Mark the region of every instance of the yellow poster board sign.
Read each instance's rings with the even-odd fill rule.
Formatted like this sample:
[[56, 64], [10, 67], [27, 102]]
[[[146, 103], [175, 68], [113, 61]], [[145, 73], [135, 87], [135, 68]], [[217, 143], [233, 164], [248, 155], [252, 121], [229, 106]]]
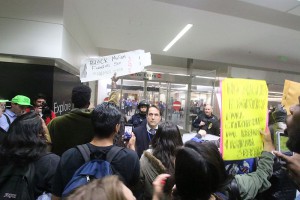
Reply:
[[282, 106], [286, 109], [288, 116], [290, 113], [290, 106], [294, 105], [299, 103], [298, 98], [299, 95], [300, 97], [300, 92], [299, 87], [300, 89], [300, 83], [288, 80], [285, 80], [283, 92], [282, 101]]
[[260, 130], [265, 130], [267, 122], [268, 87], [265, 81], [261, 80], [238, 79], [228, 78], [222, 81], [222, 95], [221, 102], [222, 100], [221, 127], [221, 150], [224, 160], [238, 160], [260, 156], [263, 149], [262, 136], [261, 138]]

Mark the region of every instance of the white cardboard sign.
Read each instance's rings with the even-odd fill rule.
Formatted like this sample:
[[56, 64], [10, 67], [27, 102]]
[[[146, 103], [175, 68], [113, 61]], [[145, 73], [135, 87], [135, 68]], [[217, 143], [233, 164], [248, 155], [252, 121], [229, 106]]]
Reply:
[[80, 70], [80, 78], [81, 82], [85, 82], [97, 80], [109, 79], [113, 77], [115, 72], [117, 76], [122, 76], [130, 74], [137, 73], [143, 71], [144, 67], [151, 65], [152, 61], [151, 60], [151, 53], [145, 53], [144, 50], [138, 50], [117, 54], [96, 58], [87, 59], [84, 63]]

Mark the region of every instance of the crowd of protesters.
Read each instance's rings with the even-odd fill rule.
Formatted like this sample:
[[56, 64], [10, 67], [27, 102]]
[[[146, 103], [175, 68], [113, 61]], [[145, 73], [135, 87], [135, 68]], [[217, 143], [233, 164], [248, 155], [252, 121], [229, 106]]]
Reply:
[[[203, 113], [193, 121], [193, 125], [200, 132], [194, 138], [184, 144], [179, 129], [176, 124], [168, 121], [162, 121], [162, 111], [159, 106], [151, 105], [146, 101], [141, 101], [138, 105], [139, 112], [127, 122], [124, 113], [115, 105], [119, 102], [113, 99], [98, 105], [94, 108], [90, 108], [91, 89], [84, 84], [73, 88], [71, 92], [72, 96], [73, 109], [68, 113], [58, 117], [46, 104], [46, 97], [42, 94], [38, 94], [32, 101], [27, 96], [17, 95], [10, 100], [0, 97], [0, 194], [7, 184], [2, 177], [8, 170], [15, 171], [25, 168], [34, 168], [32, 180], [28, 181], [32, 190], [32, 199], [37, 199], [41, 197], [51, 199], [105, 199], [112, 200], [155, 199], [207, 200], [220, 199], [276, 199], [273, 194], [277, 192], [281, 199], [295, 199], [300, 185], [300, 103], [289, 108], [291, 115], [286, 116], [286, 112], [275, 111], [271, 117], [277, 123], [285, 123], [284, 131], [289, 137], [286, 145], [293, 154], [289, 156], [275, 150], [274, 141], [274, 124], [268, 129], [257, 132], [262, 135], [264, 147], [260, 157], [256, 159], [257, 163], [254, 171], [242, 174], [231, 174], [227, 172], [216, 142], [208, 142], [201, 139], [202, 134], [220, 135], [219, 119], [213, 114], [211, 105], [206, 105]], [[87, 161], [77, 146], [84, 144], [88, 151], [90, 160], [97, 159], [108, 160], [114, 152], [114, 156], [109, 161], [113, 175], [94, 180], [66, 194], [65, 191], [74, 175]], [[275, 169], [275, 163], [278, 158], [286, 163], [279, 167], [284, 168], [285, 177], [292, 183], [290, 188], [275, 187], [276, 183], [272, 179]], [[127, 123], [133, 124], [133, 129], [130, 138], [124, 139], [124, 125]], [[7, 103], [11, 103], [11, 109], [6, 108]], [[287, 196], [287, 189], [292, 195]]]

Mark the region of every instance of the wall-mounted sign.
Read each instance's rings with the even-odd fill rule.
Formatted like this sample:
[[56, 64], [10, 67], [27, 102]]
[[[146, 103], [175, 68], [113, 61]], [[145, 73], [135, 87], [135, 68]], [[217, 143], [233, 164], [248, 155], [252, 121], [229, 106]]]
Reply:
[[140, 80], [154, 80], [159, 81], [163, 80], [163, 74], [159, 73], [144, 72], [140, 72], [138, 73], [130, 74], [129, 76], [125, 77], [122, 78], [127, 78], [127, 77], [131, 79]]
[[87, 59], [84, 63], [80, 70], [80, 78], [81, 82], [92, 81], [102, 79], [109, 79], [113, 77], [115, 73], [117, 77], [140, 72], [143, 70], [145, 66], [151, 65], [151, 53], [145, 53], [144, 50], [135, 50], [137, 51], [132, 51], [113, 55], [96, 58]]
[[181, 107], [181, 102], [179, 101], [174, 101], [172, 106], [175, 111], [179, 111]]

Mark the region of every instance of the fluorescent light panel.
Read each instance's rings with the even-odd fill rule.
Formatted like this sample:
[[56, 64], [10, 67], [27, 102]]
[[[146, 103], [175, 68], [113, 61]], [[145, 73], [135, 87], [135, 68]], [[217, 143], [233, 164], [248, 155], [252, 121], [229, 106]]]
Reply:
[[190, 24], [187, 24], [176, 36], [163, 50], [164, 51], [168, 51], [181, 37], [194, 25]]
[[196, 78], [209, 79], [213, 80], [217, 78], [216, 77], [212, 77], [202, 76], [195, 76]]

